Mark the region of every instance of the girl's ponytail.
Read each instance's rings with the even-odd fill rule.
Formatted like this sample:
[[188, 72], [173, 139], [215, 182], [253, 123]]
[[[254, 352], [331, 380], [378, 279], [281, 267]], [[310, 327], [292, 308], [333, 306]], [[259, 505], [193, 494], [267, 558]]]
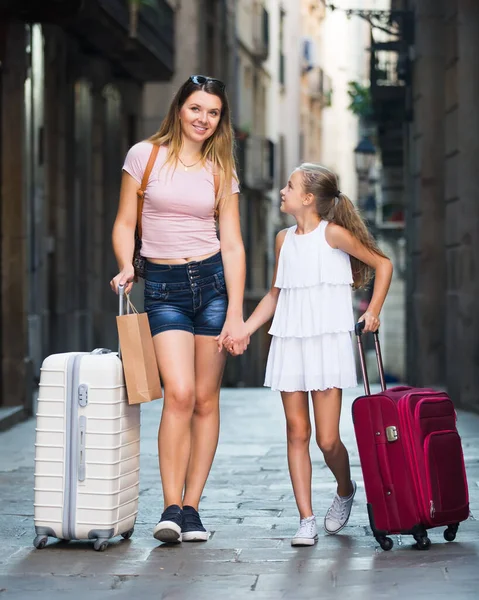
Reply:
[[[381, 256], [386, 257], [384, 253], [380, 250], [357, 209], [348, 197], [339, 190], [337, 176], [326, 168], [312, 163], [304, 163], [299, 168], [303, 175], [303, 186], [306, 193], [311, 193], [315, 197], [318, 213], [322, 218], [345, 228], [367, 248], [371, 251]], [[368, 265], [354, 257], [350, 256], [354, 285], [354, 289], [365, 287], [372, 278], [374, 273]]]

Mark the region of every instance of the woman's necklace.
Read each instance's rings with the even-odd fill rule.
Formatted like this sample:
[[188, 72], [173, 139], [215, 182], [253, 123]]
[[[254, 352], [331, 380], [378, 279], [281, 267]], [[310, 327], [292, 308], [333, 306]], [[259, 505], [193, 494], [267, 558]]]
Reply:
[[194, 163], [190, 165], [186, 165], [178, 155], [178, 159], [183, 166], [185, 171], [188, 171], [188, 169], [193, 167], [199, 163], [202, 159], [202, 157], [200, 157], [200, 159]]

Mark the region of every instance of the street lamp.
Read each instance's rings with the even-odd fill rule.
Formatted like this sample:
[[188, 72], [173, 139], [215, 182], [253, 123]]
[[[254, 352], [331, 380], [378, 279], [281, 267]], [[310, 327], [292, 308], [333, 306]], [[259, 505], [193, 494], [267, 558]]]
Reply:
[[375, 162], [376, 154], [376, 149], [369, 137], [363, 137], [354, 150], [355, 155], [356, 171], [360, 178], [367, 177]]

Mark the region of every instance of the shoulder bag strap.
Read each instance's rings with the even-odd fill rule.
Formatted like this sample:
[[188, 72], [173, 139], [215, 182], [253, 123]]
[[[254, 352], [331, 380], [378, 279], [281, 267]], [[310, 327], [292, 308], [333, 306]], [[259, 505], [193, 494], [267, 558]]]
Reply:
[[153, 144], [150, 156], [144, 172], [140, 187], [137, 191], [137, 224], [138, 236], [141, 240], [142, 234], [142, 213], [144, 201], [144, 196], [151, 172], [157, 157], [159, 149], [159, 147], [157, 144]]
[[220, 179], [218, 174], [214, 172], [214, 184], [215, 198], [215, 202], [214, 217], [217, 222], [219, 218], [219, 199], [217, 199], [218, 194], [219, 190]]

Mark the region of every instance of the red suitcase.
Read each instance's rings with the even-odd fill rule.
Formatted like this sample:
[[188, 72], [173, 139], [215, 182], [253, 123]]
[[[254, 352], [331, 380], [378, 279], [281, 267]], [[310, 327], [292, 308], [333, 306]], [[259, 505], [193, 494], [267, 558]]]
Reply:
[[406, 534], [414, 536], [418, 549], [428, 549], [431, 543], [427, 535], [427, 529], [442, 526], [447, 526], [443, 536], [448, 542], [454, 540], [460, 522], [466, 520], [469, 515], [468, 488], [461, 442], [456, 426], [456, 413], [452, 402], [446, 393], [430, 389], [407, 387], [396, 387], [386, 390], [380, 347], [377, 332], [374, 338], [382, 391], [371, 396], [361, 336], [364, 323], [358, 323], [355, 330], [357, 338], [365, 391], [365, 395], [357, 398], [352, 405], [352, 414], [365, 487], [370, 524], [375, 538], [383, 550], [389, 550], [394, 546], [389, 534]]

